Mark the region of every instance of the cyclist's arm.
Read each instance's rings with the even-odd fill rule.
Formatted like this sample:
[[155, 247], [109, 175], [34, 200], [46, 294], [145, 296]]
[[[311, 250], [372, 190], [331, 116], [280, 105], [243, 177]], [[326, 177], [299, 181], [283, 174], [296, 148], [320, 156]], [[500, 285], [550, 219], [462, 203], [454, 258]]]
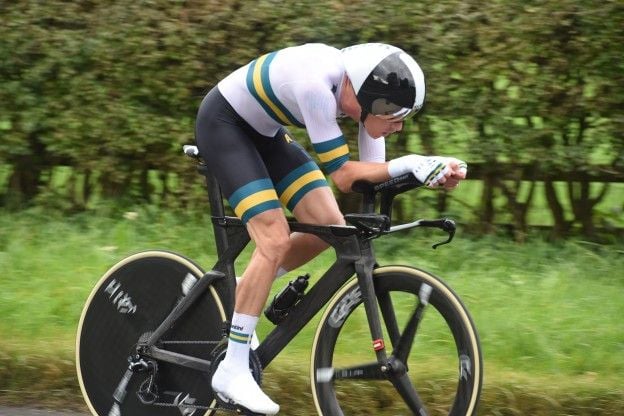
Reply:
[[336, 120], [337, 108], [337, 103], [330, 88], [318, 81], [311, 80], [305, 83], [298, 83], [291, 86], [300, 108], [310, 140], [325, 173], [330, 175], [335, 171], [341, 168], [349, 159], [349, 151], [347, 142]]
[[[337, 106], [335, 99], [329, 88], [324, 88], [320, 84], [316, 85], [311, 81], [303, 85], [299, 84], [295, 91], [310, 139], [325, 171], [331, 178], [341, 192], [350, 192], [353, 182], [360, 180], [367, 180], [373, 182], [381, 182], [390, 178], [386, 162], [379, 163], [370, 161], [349, 161], [349, 153], [346, 141], [336, 120]], [[369, 145], [370, 154], [364, 157], [369, 160], [383, 160], [386, 151], [380, 152], [380, 146]], [[365, 140], [375, 140], [371, 138], [359, 138]], [[382, 145], [385, 149], [384, 141], [377, 143]]]
[[419, 180], [429, 187], [435, 187], [442, 184], [446, 189], [454, 189], [460, 181], [466, 178], [467, 170], [467, 164], [459, 159], [437, 156], [430, 157], [414, 155], [408, 155], [393, 160], [388, 163], [364, 162], [358, 162], [348, 161], [330, 175], [338, 188], [344, 192], [349, 192], [354, 181], [362, 179], [372, 182], [382, 182], [394, 177], [411, 172]]
[[390, 179], [390, 176], [388, 172], [388, 163], [357, 161], [347, 161], [338, 169], [330, 174], [330, 176], [340, 191], [345, 192], [351, 192], [351, 188], [354, 182], [358, 180], [364, 180], [376, 183], [383, 182]]
[[358, 145], [359, 159], [361, 161], [376, 162], [386, 162], [385, 158], [386, 154], [385, 150], [385, 138], [383, 137], [375, 138], [371, 137], [361, 121], [359, 123]]

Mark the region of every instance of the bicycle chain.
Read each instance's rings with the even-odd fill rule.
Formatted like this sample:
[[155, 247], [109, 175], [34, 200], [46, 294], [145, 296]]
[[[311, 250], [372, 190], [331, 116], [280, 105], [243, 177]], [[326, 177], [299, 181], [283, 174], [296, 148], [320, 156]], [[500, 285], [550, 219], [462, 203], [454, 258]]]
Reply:
[[252, 416], [257, 414], [250, 411], [250, 413], [242, 413], [242, 411], [238, 409], [233, 408], [221, 407], [214, 407], [198, 405], [188, 404], [177, 404], [162, 402], [155, 402], [150, 405], [152, 406], [167, 407], [186, 408], [198, 410], [219, 412], [220, 411], [231, 413], [241, 414], [248, 415]]
[[[190, 409], [204, 411], [225, 412], [239, 414], [247, 416], [265, 416], [248, 410], [245, 410], [236, 408], [232, 405], [226, 403], [222, 403], [217, 407], [206, 406], [195, 404], [160, 402], [156, 401], [161, 395], [150, 390], [152, 386], [157, 388], [154, 381], [155, 373], [152, 373], [149, 378], [143, 381], [137, 394], [141, 394], [150, 393], [155, 396], [154, 400], [148, 404], [154, 406], [183, 409]], [[203, 345], [222, 344], [224, 347], [221, 353], [224, 354], [225, 350], [223, 339], [216, 341], [201, 341], [179, 340], [159, 341], [164, 345], [190, 345], [192, 344]], [[256, 362], [257, 370], [261, 375], [261, 368], [258, 359], [254, 356]], [[146, 391], [141, 392], [143, 385], [148, 383]], [[216, 399], [217, 403], [220, 403], [220, 400]], [[215, 351], [213, 351], [213, 356], [215, 355]], [[261, 382], [258, 378], [257, 382]], [[230, 326], [226, 325], [224, 328]], [[150, 334], [143, 334], [145, 336]]]
[[[169, 391], [159, 392], [155, 379], [158, 372], [158, 364], [154, 362], [151, 374], [140, 384], [139, 389], [136, 393], [140, 401], [147, 405], [154, 406], [172, 408], [177, 408], [181, 411], [183, 415], [188, 414], [183, 410], [187, 409], [192, 410], [191, 414], [198, 410], [202, 411], [225, 412], [239, 414], [247, 416], [265, 416], [248, 410], [237, 408], [233, 405], [226, 403], [215, 397], [214, 400], [218, 402], [218, 407], [205, 406], [197, 404], [185, 403], [184, 399], [179, 403], [157, 401], [163, 394], [178, 397], [183, 393]], [[223, 344], [222, 341], [163, 341], [162, 344], [173, 344], [214, 343], [219, 343]], [[253, 355], [256, 361], [256, 365], [260, 365], [257, 357]], [[225, 355], [225, 347], [219, 354]], [[261, 373], [261, 369], [259, 367], [255, 370]]]

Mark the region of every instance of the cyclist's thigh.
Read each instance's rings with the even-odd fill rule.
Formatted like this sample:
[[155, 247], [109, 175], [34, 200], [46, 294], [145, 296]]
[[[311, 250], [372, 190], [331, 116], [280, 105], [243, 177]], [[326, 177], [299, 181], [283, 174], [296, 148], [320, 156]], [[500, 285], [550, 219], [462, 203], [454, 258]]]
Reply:
[[[294, 213], [301, 202], [309, 198], [309, 194], [317, 194], [329, 196], [329, 201], [335, 204], [335, 200], [324, 175], [309, 154], [292, 137], [291, 133], [282, 128], [274, 138], [254, 138], [257, 147], [266, 165], [282, 205]], [[324, 204], [317, 206], [317, 210], [325, 208]]]
[[216, 178], [224, 195], [238, 217], [246, 223], [253, 216], [265, 211], [281, 207], [266, 166], [252, 138], [260, 135], [241, 119], [215, 88], [206, 97], [200, 108], [197, 119], [196, 132], [196, 140], [201, 155], [210, 171]]
[[331, 189], [327, 187], [320, 187], [309, 192], [298, 202], [293, 211], [295, 218], [300, 222], [329, 225], [334, 224], [342, 225], [345, 223], [343, 214], [339, 208], [338, 204]]

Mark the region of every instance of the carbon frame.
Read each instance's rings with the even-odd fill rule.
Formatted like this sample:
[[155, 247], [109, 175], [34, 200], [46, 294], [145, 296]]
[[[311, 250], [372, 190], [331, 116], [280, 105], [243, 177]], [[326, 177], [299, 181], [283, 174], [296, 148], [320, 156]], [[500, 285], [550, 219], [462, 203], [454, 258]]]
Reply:
[[[375, 263], [375, 258], [371, 240], [368, 235], [354, 226], [322, 226], [288, 221], [291, 232], [309, 233], [317, 236], [332, 246], [336, 253], [336, 260], [325, 273], [293, 308], [282, 322], [277, 325], [265, 338], [256, 351], [262, 367], [266, 368], [271, 362], [301, 330], [329, 301], [334, 294], [356, 273], [364, 301], [373, 340], [382, 339], [382, 329], [374, 289], [372, 274]], [[139, 344], [139, 350], [144, 354], [160, 360], [203, 371], [209, 371], [211, 362], [190, 356], [165, 350], [156, 346], [162, 335], [176, 323], [190, 306], [212, 285], [224, 297], [223, 301], [228, 317], [233, 313], [235, 286], [235, 273], [234, 262], [250, 241], [246, 228], [240, 219], [224, 215], [223, 201], [220, 189], [214, 177], [208, 173], [204, 165], [200, 165], [198, 169], [205, 176], [212, 216], [218, 259], [212, 270], [205, 275], [178, 304], [146, 341]], [[388, 360], [384, 349], [376, 351], [378, 361], [383, 364]], [[365, 210], [372, 211], [374, 204], [365, 194], [364, 204]]]

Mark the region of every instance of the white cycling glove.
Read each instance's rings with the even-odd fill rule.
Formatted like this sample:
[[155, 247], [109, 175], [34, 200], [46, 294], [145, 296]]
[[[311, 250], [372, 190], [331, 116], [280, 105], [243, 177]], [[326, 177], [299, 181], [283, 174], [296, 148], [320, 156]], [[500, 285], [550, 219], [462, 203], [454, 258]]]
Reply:
[[389, 161], [388, 167], [388, 171], [391, 177], [396, 177], [411, 172], [421, 182], [427, 186], [432, 188], [437, 186], [439, 181], [449, 170], [449, 164], [454, 161], [459, 165], [460, 170], [467, 171], [467, 164], [459, 159], [437, 156], [422, 156], [413, 154], [400, 157]]

